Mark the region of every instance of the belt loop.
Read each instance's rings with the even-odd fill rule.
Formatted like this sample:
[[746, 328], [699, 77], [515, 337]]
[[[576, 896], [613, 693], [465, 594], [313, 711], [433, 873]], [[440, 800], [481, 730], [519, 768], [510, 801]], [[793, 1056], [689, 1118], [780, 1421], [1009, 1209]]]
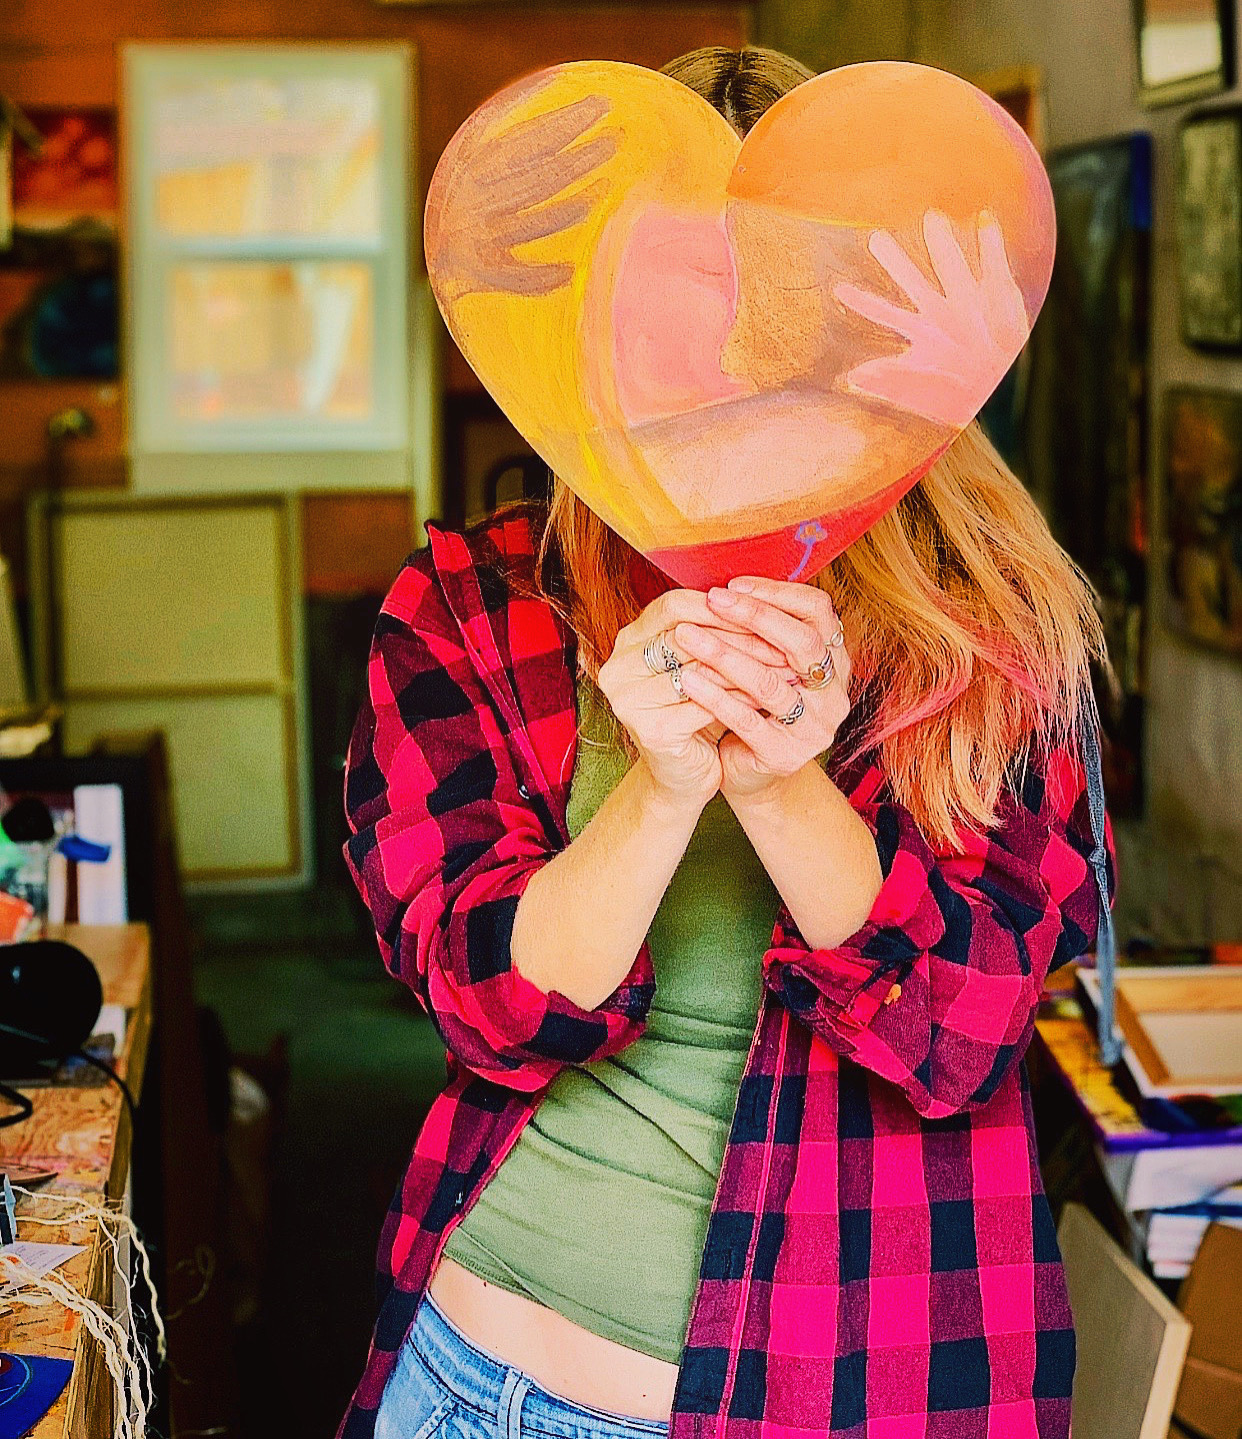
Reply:
[[520, 1439], [521, 1429], [521, 1411], [523, 1402], [531, 1382], [517, 1369], [508, 1367], [498, 1406], [497, 1423], [497, 1439]]

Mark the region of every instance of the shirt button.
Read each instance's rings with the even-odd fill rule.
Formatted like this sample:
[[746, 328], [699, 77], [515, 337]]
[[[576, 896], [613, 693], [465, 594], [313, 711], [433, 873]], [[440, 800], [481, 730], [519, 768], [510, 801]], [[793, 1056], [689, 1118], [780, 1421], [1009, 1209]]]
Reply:
[[518, 794], [524, 799], [530, 799], [530, 792], [524, 784], [518, 784]]

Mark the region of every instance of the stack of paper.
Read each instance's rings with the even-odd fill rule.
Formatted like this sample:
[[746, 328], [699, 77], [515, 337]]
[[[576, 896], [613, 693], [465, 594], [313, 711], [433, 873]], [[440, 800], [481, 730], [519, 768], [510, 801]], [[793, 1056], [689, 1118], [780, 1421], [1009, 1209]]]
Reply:
[[1163, 1279], [1180, 1279], [1188, 1274], [1209, 1225], [1216, 1221], [1242, 1230], [1242, 1183], [1204, 1200], [1169, 1209], [1151, 1211], [1147, 1231], [1147, 1257], [1155, 1277]]

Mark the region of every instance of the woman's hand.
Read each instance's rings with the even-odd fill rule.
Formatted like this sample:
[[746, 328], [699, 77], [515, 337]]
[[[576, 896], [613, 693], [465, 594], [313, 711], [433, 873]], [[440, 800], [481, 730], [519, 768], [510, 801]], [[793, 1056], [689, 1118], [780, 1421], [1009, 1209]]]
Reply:
[[[784, 654], [760, 635], [713, 612], [701, 591], [671, 590], [658, 597], [634, 622], [620, 631], [611, 654], [598, 673], [598, 685], [619, 721], [628, 730], [661, 796], [704, 806], [722, 785], [722, 757], [716, 746], [728, 723], [692, 698], [688, 680], [699, 675], [711, 685], [710, 692], [744, 705], [742, 694], [731, 691], [731, 677], [722, 669], [711, 673], [675, 641], [675, 633], [686, 624], [697, 634], [707, 636], [730, 656], [740, 656], [756, 667], [784, 664]], [[669, 671], [653, 675], [644, 658], [644, 649], [650, 640], [662, 634], [681, 663], [680, 678], [687, 699], [680, 696]]]
[[[814, 586], [759, 578], [740, 578], [706, 596], [711, 626], [684, 619], [673, 630], [674, 647], [701, 663], [683, 671], [683, 687], [697, 708], [726, 728], [718, 746], [722, 790], [731, 801], [764, 798], [829, 748], [849, 710], [850, 657], [845, 642], [832, 642], [842, 627], [828, 595]], [[777, 657], [775, 663], [739, 646], [734, 636], [720, 633], [735, 626], [765, 644]], [[822, 689], [807, 689], [798, 682], [828, 657], [832, 660], [832, 680]], [[801, 704], [801, 713], [791, 724], [780, 723], [780, 717], [794, 714]]]

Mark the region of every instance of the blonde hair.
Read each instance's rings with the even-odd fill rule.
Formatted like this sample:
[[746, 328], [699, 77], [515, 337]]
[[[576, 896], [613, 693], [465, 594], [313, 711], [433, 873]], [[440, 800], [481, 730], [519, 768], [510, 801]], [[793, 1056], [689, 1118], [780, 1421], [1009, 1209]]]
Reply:
[[[987, 830], [997, 826], [1000, 790], [1033, 755], [1080, 743], [1081, 728], [1096, 717], [1083, 713], [1092, 660], [1115, 686], [1092, 586], [1084, 572], [1056, 542], [1035, 502], [974, 422], [900, 502], [822, 571], [814, 582], [830, 594], [843, 624], [853, 660], [852, 704], [862, 720], [835, 756], [845, 762], [877, 749], [895, 799], [909, 809], [928, 839], [956, 848], [959, 826]], [[584, 667], [592, 678], [613, 647], [618, 632], [642, 611], [632, 581], [647, 563], [557, 477], [540, 550], [541, 584], [578, 636]], [[813, 73], [788, 57], [755, 46], [735, 51], [712, 47], [671, 61], [664, 71], [699, 92], [744, 135], [771, 103]]]

